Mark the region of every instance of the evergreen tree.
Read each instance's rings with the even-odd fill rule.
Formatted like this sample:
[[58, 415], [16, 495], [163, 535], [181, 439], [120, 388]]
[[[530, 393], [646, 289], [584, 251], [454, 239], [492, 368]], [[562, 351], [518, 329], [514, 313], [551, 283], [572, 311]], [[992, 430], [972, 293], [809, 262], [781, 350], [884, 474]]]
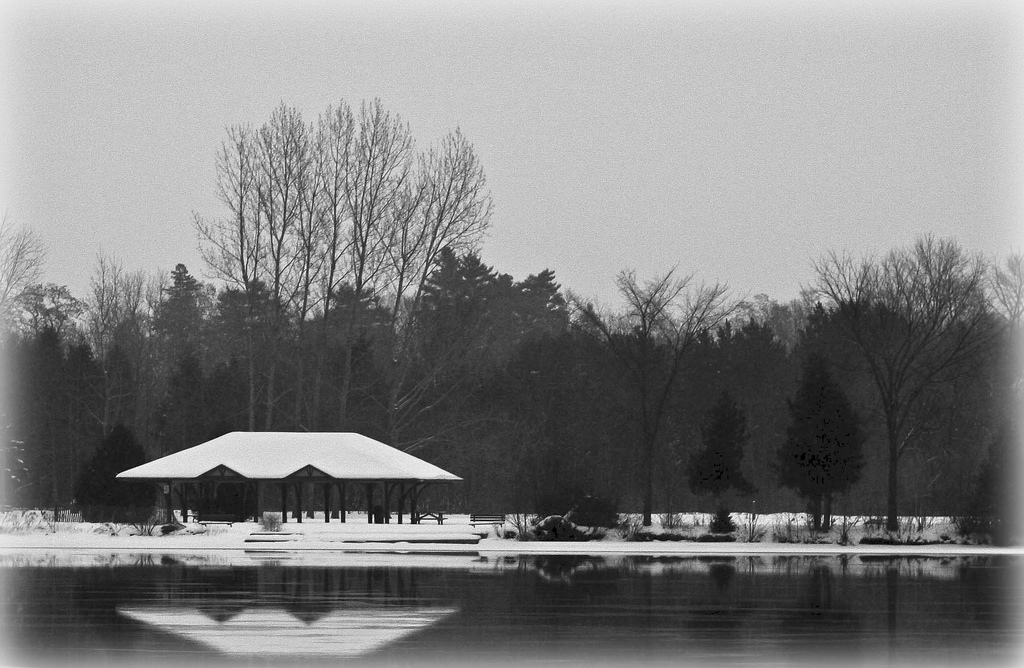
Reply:
[[1014, 437], [1013, 425], [1005, 425], [989, 443], [987, 457], [975, 478], [973, 486], [973, 498], [970, 509], [970, 514], [981, 526], [986, 527], [995, 543], [1007, 546], [1020, 526], [1019, 495], [1013, 474], [1020, 470], [1019, 454], [1013, 445], [1018, 442]]
[[[168, 378], [166, 395], [160, 407], [160, 414], [157, 422], [161, 455], [167, 455], [198, 444], [204, 441], [208, 432], [211, 398], [208, 394], [205, 377], [198, 358], [194, 353], [188, 352], [178, 362], [175, 369]], [[217, 396], [217, 407], [224, 407], [227, 397]]]
[[517, 293], [516, 313], [522, 324], [525, 339], [533, 335], [556, 335], [565, 330], [568, 325], [568, 309], [564, 298], [561, 293], [561, 286], [556, 282], [554, 272], [547, 269], [535, 275], [532, 274], [522, 281], [516, 283]]
[[689, 486], [695, 494], [712, 494], [715, 498], [717, 507], [722, 510], [724, 494], [732, 489], [744, 495], [754, 492], [753, 486], [744, 476], [741, 469], [744, 445], [748, 439], [745, 414], [727, 391], [723, 391], [715, 405], [706, 414], [701, 430], [703, 449], [690, 458]]
[[120, 508], [147, 508], [153, 506], [153, 489], [150, 483], [136, 483], [117, 480], [116, 474], [144, 463], [146, 459], [143, 448], [136, 440], [132, 432], [123, 423], [117, 423], [108, 436], [102, 440], [95, 452], [78, 477], [75, 492], [77, 501], [86, 506], [98, 506]]
[[203, 285], [192, 276], [184, 264], [179, 263], [171, 273], [172, 286], [163, 289], [163, 298], [156, 308], [155, 315], [155, 329], [164, 339], [168, 348], [170, 365], [174, 365], [187, 354], [198, 354], [203, 345], [204, 319], [209, 307], [210, 296], [205, 290]]
[[794, 398], [787, 402], [791, 423], [787, 430], [787, 439], [778, 452], [778, 473], [782, 484], [793, 489], [809, 502], [815, 531], [831, 524], [831, 505], [834, 494], [846, 492], [859, 478], [864, 464], [862, 449], [864, 439], [859, 426], [859, 419], [842, 390], [830, 377], [825, 360], [817, 355], [810, 355], [804, 363], [801, 383]]

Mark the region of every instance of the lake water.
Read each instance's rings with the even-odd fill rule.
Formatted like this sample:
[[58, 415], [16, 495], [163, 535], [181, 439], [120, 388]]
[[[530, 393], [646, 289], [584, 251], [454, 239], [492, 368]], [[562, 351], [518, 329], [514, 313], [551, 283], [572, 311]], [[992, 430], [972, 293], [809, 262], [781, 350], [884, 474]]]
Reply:
[[957, 665], [1019, 665], [1023, 638], [1017, 582], [1020, 557], [881, 558], [852, 557], [624, 557], [359, 555], [237, 554], [229, 559], [219, 555], [84, 555], [0, 554], [0, 573], [6, 665], [47, 666], [80, 665], [498, 665], [548, 664], [565, 665]]

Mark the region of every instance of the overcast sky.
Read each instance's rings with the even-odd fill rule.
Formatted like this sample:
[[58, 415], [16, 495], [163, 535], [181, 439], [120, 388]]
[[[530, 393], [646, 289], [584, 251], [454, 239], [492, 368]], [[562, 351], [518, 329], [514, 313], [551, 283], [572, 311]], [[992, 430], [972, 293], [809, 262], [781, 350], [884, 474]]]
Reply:
[[422, 148], [459, 126], [480, 154], [496, 206], [482, 252], [485, 262], [518, 279], [550, 267], [565, 288], [614, 305], [614, 275], [628, 267], [647, 277], [675, 267], [702, 280], [726, 282], [738, 295], [762, 293], [787, 301], [814, 278], [810, 262], [832, 248], [860, 255], [907, 244], [923, 233], [957, 237], [969, 249], [1000, 256], [1022, 245], [1022, 20], [1015, 2], [881, 2], [411, 2], [378, 3], [79, 3], [0, 2], [0, 209], [41, 235], [49, 251], [45, 281], [68, 285], [83, 298], [99, 251], [118, 256], [128, 269], [169, 270], [180, 261], [204, 276], [192, 222], [194, 212], [209, 218], [224, 213], [215, 197], [214, 155], [230, 124], [263, 123], [280, 101], [299, 108], [310, 121], [330, 103], [380, 98], [386, 108], [403, 116]]

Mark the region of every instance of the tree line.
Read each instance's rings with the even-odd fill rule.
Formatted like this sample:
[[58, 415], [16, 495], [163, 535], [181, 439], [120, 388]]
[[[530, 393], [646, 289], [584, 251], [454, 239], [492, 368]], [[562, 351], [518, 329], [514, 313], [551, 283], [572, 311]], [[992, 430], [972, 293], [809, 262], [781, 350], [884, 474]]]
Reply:
[[800, 298], [782, 304], [764, 295], [736, 300], [725, 286], [670, 272], [647, 279], [625, 270], [617, 278], [621, 305], [605, 309], [562, 289], [550, 269], [517, 280], [483, 263], [480, 253], [493, 208], [484, 173], [470, 142], [458, 130], [420, 151], [407, 124], [376, 101], [353, 109], [343, 102], [307, 122], [299, 111], [281, 104], [261, 127], [231, 126], [215, 158], [222, 215], [195, 217], [209, 283], [180, 263], [168, 275], [126, 270], [116, 257], [98, 257], [87, 295], [75, 296], [64, 286], [39, 283], [42, 250], [33, 236], [4, 222], [0, 232], [0, 305], [4, 320], [3, 504], [44, 507], [70, 503], [106, 438], [127, 428], [147, 460], [172, 453], [232, 430], [359, 431], [462, 475], [466, 484], [436, 502], [474, 511], [563, 511], [585, 495], [597, 495], [644, 516], [686, 509], [789, 510], [809, 508], [819, 523], [835, 512], [887, 515], [891, 528], [897, 515], [973, 513], [1000, 471], [1014, 471], [1014, 425], [1021, 387], [1019, 360], [1013, 354], [1024, 309], [1024, 264], [1020, 255], [986, 261], [950, 240], [922, 237], [909, 247], [863, 258], [825, 252]]

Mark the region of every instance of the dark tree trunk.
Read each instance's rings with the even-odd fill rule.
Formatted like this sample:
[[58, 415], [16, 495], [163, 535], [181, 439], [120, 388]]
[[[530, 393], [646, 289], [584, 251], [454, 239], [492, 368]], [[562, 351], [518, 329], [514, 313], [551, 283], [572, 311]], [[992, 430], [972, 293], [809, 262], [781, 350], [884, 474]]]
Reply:
[[898, 448], [896, 434], [890, 433], [889, 438], [889, 454], [888, 487], [887, 522], [886, 529], [890, 532], [895, 532], [899, 530], [897, 504], [898, 482]]
[[346, 343], [342, 369], [342, 376], [341, 387], [339, 391], [339, 411], [338, 428], [342, 430], [348, 430], [347, 419], [349, 395], [351, 390], [352, 345]]
[[821, 530], [822, 524], [822, 495], [818, 494], [814, 494], [811, 498], [811, 503], [812, 525], [813, 531], [817, 532]]

